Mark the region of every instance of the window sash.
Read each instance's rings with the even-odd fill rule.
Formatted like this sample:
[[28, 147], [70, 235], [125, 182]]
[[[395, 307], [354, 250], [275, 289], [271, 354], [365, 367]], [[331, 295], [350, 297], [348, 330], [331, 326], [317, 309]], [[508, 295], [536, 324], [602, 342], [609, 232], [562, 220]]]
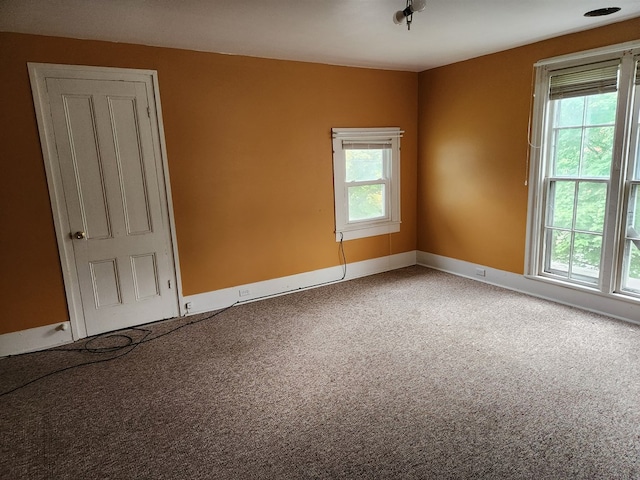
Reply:
[[624, 223], [627, 227], [623, 233], [623, 251], [620, 284], [620, 290], [630, 295], [640, 297], [640, 180], [629, 181], [629, 193], [626, 205], [626, 219]]
[[[389, 182], [382, 181], [384, 182], [350, 182], [346, 184], [347, 200], [347, 225], [355, 225], [368, 222], [384, 220], [388, 220], [390, 211], [388, 194], [389, 188]], [[370, 216], [362, 218], [351, 218], [355, 215], [351, 208], [350, 198], [349, 194], [352, 187], [368, 186], [370, 185], [374, 186], [379, 185], [381, 186], [382, 202], [382, 215]]]
[[[347, 181], [346, 176], [346, 169], [344, 181], [347, 199], [346, 202], [346, 223], [349, 225], [355, 225], [368, 222], [388, 220], [390, 212], [390, 198], [388, 194], [390, 187], [390, 166], [392, 159], [391, 139], [387, 141], [382, 141], [376, 142], [370, 141], [365, 143], [354, 141], [343, 141], [342, 144], [345, 155], [345, 166], [346, 164], [346, 153], [350, 150], [373, 150], [382, 152], [381, 176], [368, 180], [355, 180]], [[354, 204], [352, 209], [351, 197], [352, 187], [373, 186], [381, 186], [381, 193], [382, 197], [381, 206], [382, 211], [380, 215], [373, 215], [360, 218], [354, 212], [358, 206]]]
[[[630, 279], [631, 263], [635, 256], [636, 263], [640, 263], [638, 259], [640, 247], [640, 211], [640, 183], [640, 56], [635, 56], [635, 61], [633, 105], [630, 125], [629, 145], [628, 149], [629, 153], [624, 192], [624, 211], [622, 222], [624, 229], [621, 233], [621, 239], [619, 267], [620, 276], [616, 279], [617, 290], [627, 295], [640, 299], [640, 278], [640, 274]], [[638, 270], [637, 265], [634, 270]]]
[[[345, 142], [343, 142], [343, 149], [345, 165], [345, 174], [343, 181], [349, 184], [353, 182], [364, 182], [368, 181], [379, 182], [383, 180], [387, 180], [391, 178], [392, 149], [390, 144], [373, 144], [369, 143], [365, 144], [349, 143], [345, 149]], [[371, 178], [368, 180], [347, 180], [348, 175], [346, 165], [347, 164], [346, 153], [350, 150], [374, 150], [381, 151], [382, 157], [381, 173], [379, 177], [375, 178]], [[363, 146], [366, 148], [359, 148]]]

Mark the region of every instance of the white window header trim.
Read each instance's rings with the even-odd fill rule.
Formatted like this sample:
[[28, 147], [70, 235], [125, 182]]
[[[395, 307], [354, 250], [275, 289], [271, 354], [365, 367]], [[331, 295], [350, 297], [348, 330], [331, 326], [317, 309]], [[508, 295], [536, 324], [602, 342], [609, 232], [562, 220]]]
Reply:
[[336, 139], [359, 140], [366, 138], [401, 138], [405, 132], [398, 127], [388, 127], [386, 128], [332, 128], [332, 138]]
[[640, 49], [640, 41], [631, 41], [623, 43], [584, 51], [579, 53], [573, 53], [541, 60], [535, 63], [534, 67], [548, 66], [556, 64], [563, 63], [570, 61], [578, 61], [584, 59], [593, 59], [597, 56], [602, 55], [608, 56], [614, 54], [637, 49]]

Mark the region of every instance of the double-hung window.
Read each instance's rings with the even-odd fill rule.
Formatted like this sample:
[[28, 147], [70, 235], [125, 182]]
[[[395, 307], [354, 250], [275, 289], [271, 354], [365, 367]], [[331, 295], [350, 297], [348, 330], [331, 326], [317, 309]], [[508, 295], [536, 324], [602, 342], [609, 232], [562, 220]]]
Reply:
[[395, 128], [332, 128], [333, 144], [336, 240], [347, 240], [369, 236], [398, 232], [400, 228], [400, 141], [402, 130]]
[[529, 204], [527, 274], [533, 277], [620, 298], [640, 301], [640, 119], [640, 43], [629, 44], [541, 62], [536, 65], [536, 89], [533, 121], [531, 182]]

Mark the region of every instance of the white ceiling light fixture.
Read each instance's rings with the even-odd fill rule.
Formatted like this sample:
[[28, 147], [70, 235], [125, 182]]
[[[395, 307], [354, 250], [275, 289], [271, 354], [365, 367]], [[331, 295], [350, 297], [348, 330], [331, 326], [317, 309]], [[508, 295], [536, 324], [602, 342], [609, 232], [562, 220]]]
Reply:
[[410, 30], [412, 19], [413, 13], [423, 11], [426, 7], [426, 0], [406, 0], [406, 9], [397, 11], [393, 16], [393, 20], [395, 24], [400, 25], [404, 22], [405, 18], [407, 24], [408, 30]]

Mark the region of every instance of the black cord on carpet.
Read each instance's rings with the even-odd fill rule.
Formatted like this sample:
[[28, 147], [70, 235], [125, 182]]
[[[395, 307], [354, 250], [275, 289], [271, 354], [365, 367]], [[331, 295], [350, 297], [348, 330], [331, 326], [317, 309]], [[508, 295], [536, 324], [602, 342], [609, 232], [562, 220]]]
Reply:
[[[0, 393], [0, 398], [46, 378], [63, 372], [84, 366], [107, 362], [127, 355], [140, 345], [153, 341], [173, 333], [185, 327], [203, 322], [223, 313], [237, 305], [258, 300], [279, 296], [285, 294], [339, 282], [346, 278], [347, 270], [347, 264], [343, 241], [344, 236], [341, 232], [341, 238], [339, 244], [339, 252], [342, 260], [343, 274], [340, 279], [315, 284], [269, 295], [258, 297], [243, 301], [238, 301], [205, 317], [188, 322], [165, 332], [154, 337], [148, 338], [152, 331], [141, 327], [129, 327], [113, 332], [107, 332], [91, 338], [80, 348], [54, 348], [46, 350], [26, 353], [20, 355], [26, 355], [56, 352], [86, 352], [92, 354], [100, 354], [124, 351], [117, 355], [107, 358], [85, 362], [55, 370], [27, 382], [7, 391]], [[126, 343], [122, 345], [99, 347], [92, 347], [93, 343], [103, 339], [114, 339], [117, 338], [124, 339]], [[132, 331], [143, 332], [142, 339], [137, 341], [129, 335], [119, 332]]]
[[[153, 341], [170, 334], [182, 328], [208, 320], [222, 313], [236, 305], [237, 302], [208, 316], [186, 323], [154, 337], [148, 338], [152, 331], [141, 327], [130, 327], [114, 332], [109, 332], [90, 338], [82, 348], [56, 348], [35, 352], [27, 353], [32, 354], [58, 352], [86, 352], [92, 354], [101, 354], [115, 352], [125, 350], [120, 354], [107, 358], [85, 362], [56, 370], [43, 375], [18, 386], [5, 392], [0, 393], [0, 398], [46, 378], [66, 371], [85, 366], [111, 361], [129, 354], [139, 346], [139, 345]], [[112, 338], [123, 338], [128, 342], [124, 345], [111, 346], [103, 347], [91, 347], [92, 342]], [[132, 331], [144, 332], [141, 340], [136, 341], [129, 335], [117, 332]]]

